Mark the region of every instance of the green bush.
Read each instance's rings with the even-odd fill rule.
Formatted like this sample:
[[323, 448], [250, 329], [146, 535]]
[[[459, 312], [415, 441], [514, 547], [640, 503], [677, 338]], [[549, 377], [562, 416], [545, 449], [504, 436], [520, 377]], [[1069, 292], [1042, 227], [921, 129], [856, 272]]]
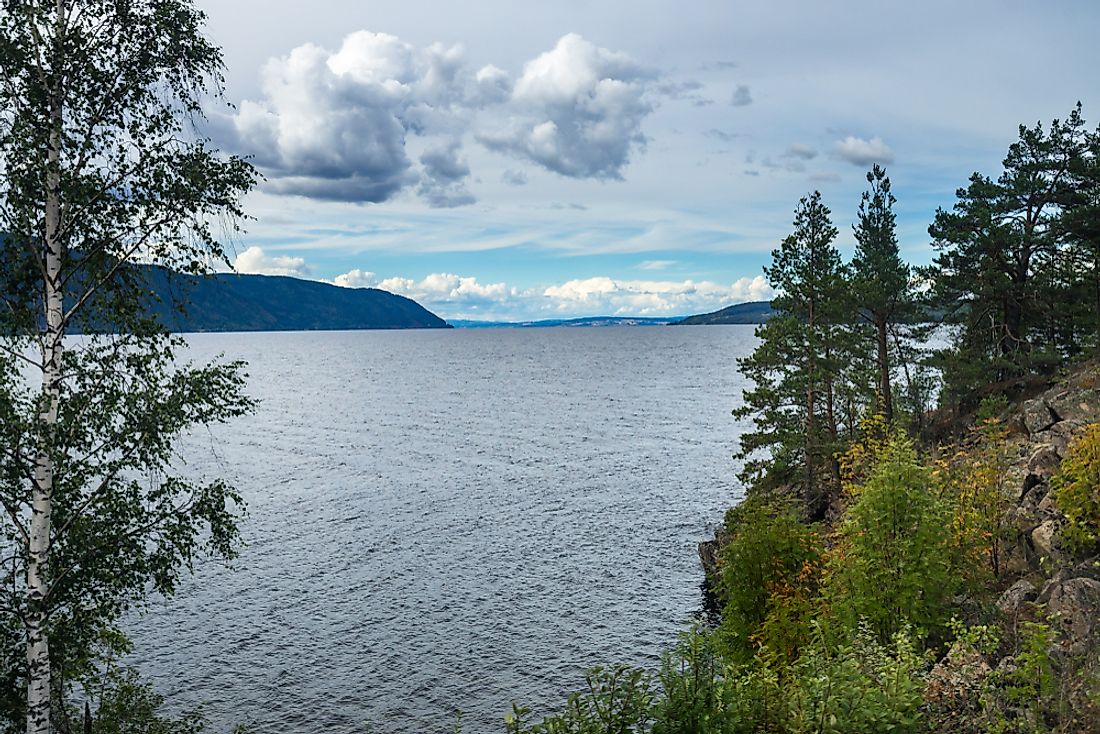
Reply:
[[943, 503], [928, 490], [930, 472], [918, 459], [911, 443], [901, 438], [890, 445], [839, 525], [838, 542], [830, 554], [826, 597], [843, 629], [853, 630], [864, 619], [882, 643], [887, 643], [900, 631], [909, 626], [922, 638], [942, 631], [951, 615], [950, 599], [959, 582], [948, 559], [948, 514]]
[[695, 629], [682, 636], [678, 647], [663, 657], [659, 680], [661, 688], [653, 709], [653, 734], [747, 734], [758, 731], [774, 731], [781, 725], [785, 714], [785, 699], [780, 688], [778, 675], [767, 661], [758, 660], [755, 664], [741, 668], [730, 666], [722, 658], [714, 635]]
[[819, 635], [817, 642], [806, 649], [794, 669], [795, 675], [788, 695], [789, 714], [785, 731], [791, 734], [904, 734], [922, 731], [921, 708], [924, 685], [920, 674], [922, 662], [910, 633], [904, 628], [897, 632], [888, 646], [879, 642], [876, 632], [867, 624], [861, 624], [851, 642], [831, 650], [824, 635]]
[[809, 636], [809, 622], [814, 612], [813, 600], [817, 595], [823, 549], [818, 529], [801, 524], [794, 508], [785, 503], [750, 499], [727, 514], [727, 525], [732, 540], [724, 547], [721, 559], [722, 576], [720, 590], [724, 604], [720, 634], [724, 650], [734, 663], [747, 663], [755, 657], [759, 648], [764, 647], [792, 661]]
[[530, 712], [528, 708], [514, 705], [512, 714], [506, 718], [506, 734], [639, 734], [648, 730], [652, 697], [650, 677], [642, 670], [620, 665], [610, 668], [594, 668], [586, 674], [586, 690], [570, 695], [565, 708], [561, 713], [547, 717], [540, 722], [531, 723], [527, 721]]
[[1051, 480], [1056, 505], [1066, 518], [1067, 522], [1061, 533], [1068, 549], [1080, 553], [1094, 552], [1100, 545], [1100, 423], [1089, 425], [1080, 436], [1072, 442], [1061, 464], [1059, 473]]

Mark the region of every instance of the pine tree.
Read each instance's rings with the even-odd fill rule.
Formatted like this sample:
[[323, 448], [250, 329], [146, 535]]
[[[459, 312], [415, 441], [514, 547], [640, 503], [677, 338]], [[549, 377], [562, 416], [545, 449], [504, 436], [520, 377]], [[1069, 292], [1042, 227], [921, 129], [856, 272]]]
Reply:
[[1073, 192], [1071, 176], [1087, 154], [1088, 140], [1079, 104], [1065, 121], [1054, 120], [1046, 132], [1041, 125], [1019, 128], [1020, 139], [1009, 148], [1000, 177], [995, 181], [975, 172], [968, 187], [957, 191], [957, 201], [951, 211], [939, 210], [929, 231], [938, 254], [933, 267], [925, 271], [933, 280], [937, 305], [945, 311], [945, 322], [959, 326], [953, 347], [939, 356], [946, 376], [945, 397], [956, 401], [979, 387], [1011, 381], [1050, 369], [1073, 346], [1058, 342], [1057, 322], [1065, 316], [1058, 293], [1059, 223]]
[[891, 329], [896, 330], [898, 318], [909, 306], [910, 268], [901, 258], [896, 233], [896, 217], [892, 209], [896, 201], [891, 191], [890, 181], [884, 169], [876, 164], [866, 177], [870, 187], [862, 196], [854, 231], [857, 247], [852, 263], [852, 282], [861, 317], [873, 327], [877, 370], [879, 406], [888, 422], [894, 421], [894, 401], [891, 380]]
[[[795, 212], [794, 230], [772, 254], [772, 264], [764, 269], [770, 284], [778, 294], [771, 304], [777, 315], [756, 330], [761, 343], [750, 356], [739, 361], [739, 368], [755, 385], [744, 393], [744, 405], [733, 412], [735, 416], [753, 418], [756, 428], [743, 434], [739, 456], [746, 460], [745, 481], [759, 482], [771, 473], [773, 480], [799, 482], [808, 514], [818, 516], [824, 511], [827, 495], [822, 486], [822, 473], [834, 467], [839, 431], [836, 397], [844, 356], [837, 348], [837, 336], [849, 316], [844, 265], [833, 243], [838, 233], [818, 191], [800, 200]], [[768, 450], [767, 458], [760, 457], [759, 450]]]

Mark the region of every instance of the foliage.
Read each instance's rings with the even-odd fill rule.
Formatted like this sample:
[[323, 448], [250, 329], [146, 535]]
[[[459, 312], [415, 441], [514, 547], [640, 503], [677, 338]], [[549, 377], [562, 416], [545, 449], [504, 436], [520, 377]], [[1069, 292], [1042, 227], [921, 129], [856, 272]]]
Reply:
[[723, 549], [721, 560], [722, 575], [720, 591], [724, 604], [720, 634], [725, 652], [736, 662], [749, 662], [762, 647], [785, 659], [793, 659], [807, 638], [821, 569], [822, 541], [818, 531], [801, 523], [789, 503], [749, 499], [728, 513], [726, 520], [731, 539]]
[[857, 437], [839, 457], [844, 493], [853, 496], [859, 493], [863, 485], [876, 468], [882, 457], [886, 455], [892, 443], [901, 439], [902, 435], [896, 428], [892, 427], [883, 413], [876, 413], [863, 419], [860, 423], [860, 427]]
[[[177, 719], [166, 717], [162, 712], [164, 698], [155, 692], [149, 684], [141, 682], [136, 671], [111, 667], [105, 673], [100, 685], [92, 691], [92, 734], [198, 734], [206, 729], [203, 717], [197, 712], [188, 713]], [[70, 715], [70, 719], [80, 720], [81, 713], [79, 709]]]
[[4, 267], [0, 272], [0, 351], [24, 370], [1, 369], [0, 502], [5, 510], [0, 526], [6, 568], [4, 630], [15, 620], [19, 634], [2, 653], [5, 660], [23, 659], [12, 676], [27, 695], [6, 704], [5, 717], [19, 716], [25, 706], [27, 733], [50, 731], [52, 703], [88, 665], [101, 632], [151, 592], [171, 593], [179, 576], [200, 552], [230, 558], [236, 541], [237, 493], [223, 482], [180, 479], [174, 442], [195, 427], [231, 420], [252, 407], [241, 391], [245, 378], [241, 363], [190, 364], [176, 356], [183, 345], [150, 317], [146, 277], [157, 265], [198, 276], [226, 257], [215, 230], [233, 230], [242, 214], [239, 201], [256, 179], [247, 161], [218, 154], [198, 132], [204, 108], [221, 85], [221, 51], [201, 35], [205, 17], [189, 0], [32, 0], [0, 3], [0, 231]]
[[1088, 425], [1069, 447], [1060, 467], [1060, 471], [1051, 481], [1056, 505], [1066, 518], [1066, 524], [1061, 532], [1068, 548], [1080, 553], [1092, 552], [1100, 546], [1100, 423]]
[[[833, 457], [838, 450], [842, 424], [840, 390], [860, 383], [845, 384], [842, 368], [853, 362], [845, 335], [851, 312], [845, 280], [847, 272], [833, 243], [838, 233], [818, 191], [801, 199], [795, 213], [794, 230], [772, 254], [772, 264], [764, 270], [770, 284], [779, 294], [771, 303], [777, 314], [756, 330], [761, 343], [750, 356], [738, 361], [740, 370], [754, 385], [743, 393], [744, 405], [733, 412], [736, 416], [755, 420], [755, 429], [742, 434], [739, 456], [747, 461], [743, 479], [756, 483], [776, 466], [797, 471], [807, 512], [814, 517], [822, 515], [828, 496], [821, 486], [831, 475], [840, 483]], [[763, 459], [760, 450], [769, 451]]]
[[888, 422], [894, 421], [894, 404], [892, 384], [891, 331], [898, 321], [907, 316], [911, 306], [910, 285], [910, 268], [901, 258], [896, 233], [896, 217], [892, 208], [896, 202], [886, 170], [876, 164], [866, 176], [869, 188], [862, 196], [854, 231], [857, 246], [852, 261], [852, 286], [861, 315], [871, 327], [872, 352], [876, 355], [878, 378], [877, 391], [878, 407]]
[[882, 732], [921, 732], [920, 706], [922, 702], [923, 684], [920, 674], [923, 662], [907, 629], [901, 627], [887, 646], [881, 643], [876, 632], [868, 625], [861, 622], [852, 641], [830, 651], [821, 635], [795, 666], [796, 683], [790, 692], [790, 716], [786, 731], [795, 734], [876, 734]]
[[[987, 418], [970, 430], [968, 446], [946, 447], [933, 465], [933, 480], [938, 493], [948, 506], [950, 535], [948, 543], [953, 564], [960, 578], [975, 588], [1003, 574], [1004, 552], [1012, 531], [1005, 517], [1012, 505], [1011, 475], [1008, 470], [1013, 460], [1007, 442], [1007, 428], [998, 418]], [[989, 403], [985, 415], [1001, 414], [1000, 401]]]
[[537, 723], [528, 723], [529, 708], [513, 705], [513, 713], [506, 720], [506, 733], [511, 734], [633, 734], [647, 731], [652, 697], [650, 677], [642, 670], [620, 665], [607, 669], [596, 667], [586, 674], [587, 690], [569, 695], [565, 709], [559, 714], [550, 716]]
[[947, 514], [940, 500], [929, 491], [930, 471], [918, 461], [914, 448], [908, 441], [898, 440], [891, 445], [847, 512], [838, 529], [838, 542], [831, 552], [825, 593], [838, 617], [851, 629], [862, 619], [884, 643], [910, 624], [921, 637], [941, 630], [950, 616], [950, 599], [957, 582], [945, 557], [947, 542], [945, 523]]
[[755, 660], [753, 665], [742, 668], [732, 666], [722, 657], [715, 636], [697, 628], [682, 636], [677, 647], [663, 657], [659, 677], [660, 691], [653, 708], [653, 734], [737, 734], [770, 729], [781, 724], [785, 711], [785, 701], [774, 665], [762, 658]]
[[1054, 120], [1046, 130], [1040, 125], [1019, 128], [1019, 140], [1010, 146], [1001, 175], [995, 180], [975, 172], [966, 188], [957, 190], [957, 200], [951, 211], [939, 209], [929, 231], [939, 255], [924, 274], [933, 284], [934, 303], [946, 322], [957, 326], [952, 346], [937, 355], [946, 379], [942, 397], [954, 403], [970, 400], [982, 389], [1032, 374], [1049, 372], [1061, 358], [1079, 353], [1097, 321], [1078, 312], [1071, 296], [1082, 279], [1096, 276], [1069, 264], [1087, 258], [1096, 246], [1096, 232], [1084, 224], [1083, 211], [1096, 203], [1100, 178], [1084, 173], [1094, 167], [1099, 136], [1086, 130], [1079, 103], [1064, 121]]

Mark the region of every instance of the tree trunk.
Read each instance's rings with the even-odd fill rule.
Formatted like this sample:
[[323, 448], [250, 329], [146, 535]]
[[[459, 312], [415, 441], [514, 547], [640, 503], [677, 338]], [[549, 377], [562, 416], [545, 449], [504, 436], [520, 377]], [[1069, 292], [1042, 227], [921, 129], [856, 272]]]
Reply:
[[877, 344], [879, 375], [879, 388], [884, 416], [888, 424], [892, 423], [894, 418], [894, 412], [891, 381], [887, 332], [888, 324], [886, 315], [882, 313], [875, 313], [875, 324], [877, 332]]
[[835, 368], [833, 363], [832, 350], [828, 340], [832, 337], [831, 333], [826, 341], [825, 356], [828, 369], [825, 381], [826, 412], [827, 428], [832, 443], [829, 449], [830, 468], [833, 475], [835, 496], [839, 496], [842, 484], [842, 480], [839, 461], [836, 456], [836, 448], [839, 443], [839, 433], [835, 408]]
[[[61, 186], [61, 156], [63, 113], [61, 84], [63, 76], [55, 68], [51, 70], [52, 82], [49, 116], [50, 129], [46, 171], [44, 253], [44, 281], [43, 288], [46, 328], [42, 343], [42, 389], [38, 417], [38, 449], [32, 493], [32, 512], [28, 542], [26, 635], [28, 668], [26, 734], [50, 734], [52, 730], [51, 715], [51, 661], [47, 626], [54, 478], [52, 447], [58, 419], [61, 384], [61, 364], [64, 347], [64, 305], [61, 279], [63, 256]], [[53, 54], [55, 64], [59, 64], [65, 14], [65, 0], [57, 0], [55, 10], [57, 14]]]
[[807, 389], [805, 424], [805, 484], [803, 496], [807, 511], [812, 518], [817, 512], [817, 502], [814, 478], [814, 464], [813, 460], [814, 448], [815, 419], [816, 371], [816, 345], [813, 337], [816, 326], [814, 322], [814, 303], [810, 301], [807, 337], [808, 347]]

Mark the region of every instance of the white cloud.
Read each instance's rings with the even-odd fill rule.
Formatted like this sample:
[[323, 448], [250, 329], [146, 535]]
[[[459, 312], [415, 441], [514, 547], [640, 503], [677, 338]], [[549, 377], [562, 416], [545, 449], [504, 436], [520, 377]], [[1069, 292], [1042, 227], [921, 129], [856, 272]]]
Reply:
[[514, 289], [508, 288], [504, 283], [480, 284], [475, 277], [462, 276], [446, 273], [429, 274], [421, 281], [400, 277], [387, 278], [376, 285], [379, 289], [411, 298], [430, 310], [435, 310], [442, 307], [448, 316], [452, 318], [484, 312], [507, 303], [520, 294]]
[[646, 98], [654, 73], [626, 55], [598, 47], [576, 34], [567, 34], [558, 41], [555, 48], [528, 62], [515, 85], [510, 101], [511, 120], [495, 128], [484, 127], [477, 133], [478, 140], [491, 149], [531, 161], [561, 175], [577, 178], [620, 179], [632, 153], [646, 144], [640, 125], [653, 108]]
[[894, 163], [895, 158], [893, 152], [879, 136], [868, 140], [848, 135], [844, 140], [837, 142], [834, 147], [834, 152], [839, 158], [857, 166], [865, 167], [875, 163], [886, 164]]
[[377, 277], [375, 273], [361, 270], [362, 269], [354, 269], [346, 273], [336, 276], [333, 281], [335, 285], [348, 288], [370, 288], [377, 286]]
[[259, 246], [253, 246], [238, 254], [234, 261], [234, 268], [238, 273], [245, 274], [277, 275], [307, 278], [311, 276], [311, 271], [303, 258], [286, 256], [267, 256]]
[[480, 100], [487, 103], [497, 103], [506, 101], [512, 92], [512, 82], [510, 76], [506, 71], [490, 64], [481, 68], [474, 77], [476, 83]]
[[521, 320], [578, 316], [614, 315], [623, 316], [678, 316], [713, 311], [733, 303], [771, 299], [774, 294], [764, 277], [742, 278], [731, 284], [697, 281], [621, 280], [603, 276], [572, 280], [549, 287], [521, 290], [502, 283], [482, 284], [474, 277], [437, 272], [419, 281], [400, 277], [389, 278], [377, 284], [378, 288], [411, 298], [446, 318]]
[[350, 35], [336, 54], [311, 44], [296, 48], [286, 57], [269, 61], [263, 73], [263, 102], [244, 101], [234, 121], [240, 148], [255, 155], [257, 163], [269, 173], [268, 188], [278, 193], [297, 194], [323, 199], [369, 202], [384, 201], [415, 180], [405, 149], [406, 115], [414, 100], [414, 85], [427, 74], [427, 63], [418, 63], [415, 50], [391, 35], [361, 32]]
[[647, 260], [640, 263], [638, 267], [643, 270], [664, 270], [676, 264], [676, 261], [670, 260]]
[[[251, 155], [267, 176], [266, 189], [275, 193], [354, 203], [383, 202], [412, 187], [433, 207], [455, 207], [477, 201], [462, 182], [471, 172], [461, 152], [461, 141], [470, 131], [486, 146], [574, 178], [619, 179], [633, 152], [645, 146], [640, 124], [653, 108], [645, 98], [655, 74], [625, 55], [595, 46], [574, 33], [565, 36], [550, 50], [529, 61], [515, 83], [508, 72], [490, 64], [474, 72], [467, 67], [463, 47], [438, 44], [419, 49], [392, 35], [359, 30], [347, 36], [335, 52], [309, 43], [298, 47], [285, 56], [270, 60], [263, 71], [261, 100], [243, 100], [236, 114], [222, 128], [234, 148]], [[411, 160], [407, 145], [411, 136], [427, 138], [419, 169]]]
[[555, 311], [573, 313], [644, 316], [662, 316], [681, 315], [712, 310], [734, 303], [752, 300], [768, 300], [774, 293], [762, 275], [751, 279], [743, 277], [729, 286], [708, 281], [661, 281], [619, 280], [603, 277], [575, 280], [545, 289], [543, 294], [551, 303]]

